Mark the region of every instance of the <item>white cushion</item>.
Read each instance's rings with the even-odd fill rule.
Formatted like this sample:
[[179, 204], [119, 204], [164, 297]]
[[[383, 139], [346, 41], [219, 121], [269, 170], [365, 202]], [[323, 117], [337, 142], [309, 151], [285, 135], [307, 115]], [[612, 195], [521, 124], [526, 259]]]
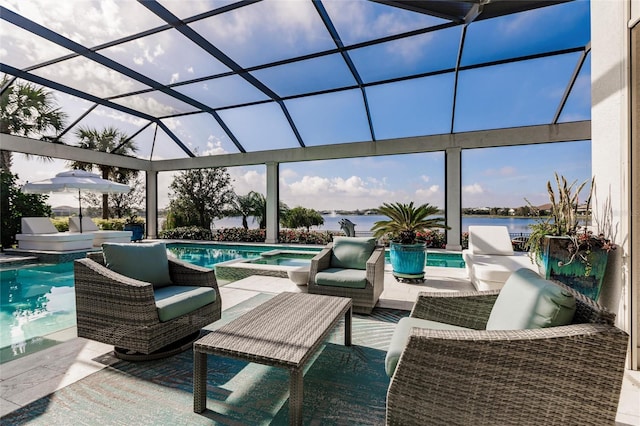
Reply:
[[53, 234], [58, 232], [57, 228], [56, 228], [48, 217], [22, 217], [21, 220], [21, 228], [23, 234]]
[[392, 376], [402, 353], [407, 344], [412, 328], [421, 328], [437, 330], [470, 330], [467, 328], [429, 320], [411, 317], [403, 317], [397, 324], [394, 330], [385, 360], [385, 369], [389, 377]]
[[529, 257], [525, 252], [511, 256], [490, 256], [486, 255], [474, 256], [472, 266], [474, 270], [474, 276], [478, 279], [490, 281], [498, 281], [505, 282], [513, 272], [521, 268], [527, 268], [535, 271], [537, 266]]
[[513, 255], [514, 253], [510, 237], [506, 226], [469, 226], [469, 249], [475, 254], [500, 255]]
[[[97, 231], [99, 230], [98, 226], [88, 217], [82, 217], [82, 232]], [[69, 232], [80, 232], [80, 217], [69, 217]]]

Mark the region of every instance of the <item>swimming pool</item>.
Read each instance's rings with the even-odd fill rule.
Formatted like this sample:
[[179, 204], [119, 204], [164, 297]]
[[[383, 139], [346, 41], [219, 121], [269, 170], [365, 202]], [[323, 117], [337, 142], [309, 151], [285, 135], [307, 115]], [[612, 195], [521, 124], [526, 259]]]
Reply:
[[[310, 262], [304, 259], [310, 259], [314, 255], [302, 254], [279, 254], [275, 256], [264, 256], [264, 254], [275, 249], [282, 250], [282, 246], [255, 246], [208, 244], [190, 244], [177, 243], [167, 245], [168, 250], [179, 259], [204, 267], [213, 268], [218, 263], [239, 259], [254, 259], [249, 263], [289, 266], [304, 266]], [[457, 268], [464, 268], [465, 264], [460, 253], [433, 252], [429, 251], [426, 257], [426, 266]], [[319, 252], [322, 248], [287, 246], [286, 252], [299, 251], [310, 251]], [[389, 264], [389, 253], [388, 250], [385, 254], [386, 263]]]
[[16, 358], [53, 345], [66, 338], [63, 331], [76, 326], [73, 262], [56, 264], [27, 265], [0, 268], [0, 363]]
[[[278, 249], [282, 249], [282, 246], [261, 246], [239, 245], [215, 244], [172, 243], [167, 245], [167, 250], [178, 259], [200, 266], [208, 268], [214, 268], [216, 264], [238, 259], [259, 259], [264, 253]], [[303, 246], [287, 246], [286, 251], [314, 251], [319, 252], [320, 248], [307, 247]]]

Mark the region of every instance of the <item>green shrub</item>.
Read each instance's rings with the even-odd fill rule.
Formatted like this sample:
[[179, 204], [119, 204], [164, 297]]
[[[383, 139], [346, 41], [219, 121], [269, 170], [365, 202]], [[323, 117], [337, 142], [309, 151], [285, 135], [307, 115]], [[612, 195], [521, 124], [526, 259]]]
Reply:
[[289, 229], [279, 231], [279, 243], [313, 244], [324, 245], [332, 241], [335, 235], [340, 235], [340, 233], [336, 233], [329, 231], [322, 232], [316, 231], [310, 231], [294, 230]]
[[[212, 233], [203, 228], [193, 227], [181, 227], [173, 229], [161, 231], [159, 237], [166, 239], [181, 239], [204, 240], [223, 242], [237, 242], [264, 243], [266, 239], [266, 230], [262, 229], [245, 229], [240, 227], [216, 229]], [[281, 230], [279, 233], [279, 242], [290, 244], [307, 244], [324, 245], [331, 241], [335, 235], [341, 235], [341, 234], [328, 231], [324, 232], [295, 230]]]
[[69, 222], [68, 218], [64, 217], [60, 218], [51, 218], [51, 220], [54, 225], [58, 231], [59, 232], [67, 232], [69, 229]]
[[200, 227], [196, 226], [190, 226], [188, 227], [181, 227], [175, 228], [168, 230], [164, 230], [160, 232], [159, 238], [166, 239], [175, 239], [198, 240], [203, 240], [212, 241], [213, 239], [211, 231], [205, 228]]
[[266, 236], [266, 229], [246, 229], [239, 227], [234, 228], [227, 228], [217, 229], [212, 232], [212, 241], [246, 242], [265, 242]]
[[100, 229], [105, 230], [117, 230], [121, 231], [124, 230], [124, 226], [127, 219], [125, 218], [115, 218], [111, 219], [92, 219]]

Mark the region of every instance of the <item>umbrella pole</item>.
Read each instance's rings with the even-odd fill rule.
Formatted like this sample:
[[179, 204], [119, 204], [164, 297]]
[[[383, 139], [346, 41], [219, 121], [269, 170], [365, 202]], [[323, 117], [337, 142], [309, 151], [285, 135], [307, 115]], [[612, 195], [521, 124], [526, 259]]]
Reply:
[[80, 233], [82, 233], [83, 232], [82, 227], [82, 218], [81, 201], [81, 191], [82, 190], [78, 189], [79, 208], [80, 228]]

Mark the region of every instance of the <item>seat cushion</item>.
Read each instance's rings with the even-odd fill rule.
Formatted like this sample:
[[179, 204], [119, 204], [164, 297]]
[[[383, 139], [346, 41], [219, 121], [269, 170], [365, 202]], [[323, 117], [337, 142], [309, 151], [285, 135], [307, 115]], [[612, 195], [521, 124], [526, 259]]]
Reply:
[[49, 217], [22, 217], [21, 220], [21, 230], [23, 234], [44, 234], [57, 233], [58, 231], [51, 221]]
[[552, 282], [542, 278], [535, 272], [529, 269], [523, 268], [516, 271], [510, 276], [501, 290], [492, 309], [486, 326], [486, 330], [510, 330], [543, 328], [570, 324], [576, 309], [576, 303], [573, 295]]
[[449, 324], [422, 319], [409, 317], [405, 317], [398, 322], [395, 328], [385, 360], [385, 368], [386, 372], [389, 377], [393, 375], [401, 354], [407, 344], [412, 327], [440, 330], [468, 330], [470, 329]]
[[161, 322], [168, 321], [181, 316], [198, 309], [208, 304], [215, 302], [216, 298], [216, 293], [214, 289], [210, 287], [186, 286], [171, 286], [160, 287], [154, 290], [154, 295], [159, 318]]
[[80, 232], [80, 223], [82, 223], [82, 232], [98, 231], [99, 229], [95, 222], [88, 217], [83, 217], [81, 222], [79, 217], [69, 217], [69, 232]]
[[327, 286], [364, 289], [366, 286], [366, 271], [357, 269], [329, 268], [317, 273], [315, 279], [316, 284], [322, 286]]
[[469, 249], [475, 254], [500, 255], [514, 255], [511, 239], [506, 226], [469, 226]]
[[331, 267], [335, 268], [358, 269], [366, 269], [366, 263], [375, 248], [376, 241], [374, 238], [360, 237], [334, 237], [333, 242], [333, 246], [331, 260]]
[[156, 288], [172, 284], [169, 272], [168, 259], [166, 251], [166, 247], [164, 243], [143, 244], [129, 243], [103, 243], [102, 248], [106, 267], [125, 276], [150, 283]]

